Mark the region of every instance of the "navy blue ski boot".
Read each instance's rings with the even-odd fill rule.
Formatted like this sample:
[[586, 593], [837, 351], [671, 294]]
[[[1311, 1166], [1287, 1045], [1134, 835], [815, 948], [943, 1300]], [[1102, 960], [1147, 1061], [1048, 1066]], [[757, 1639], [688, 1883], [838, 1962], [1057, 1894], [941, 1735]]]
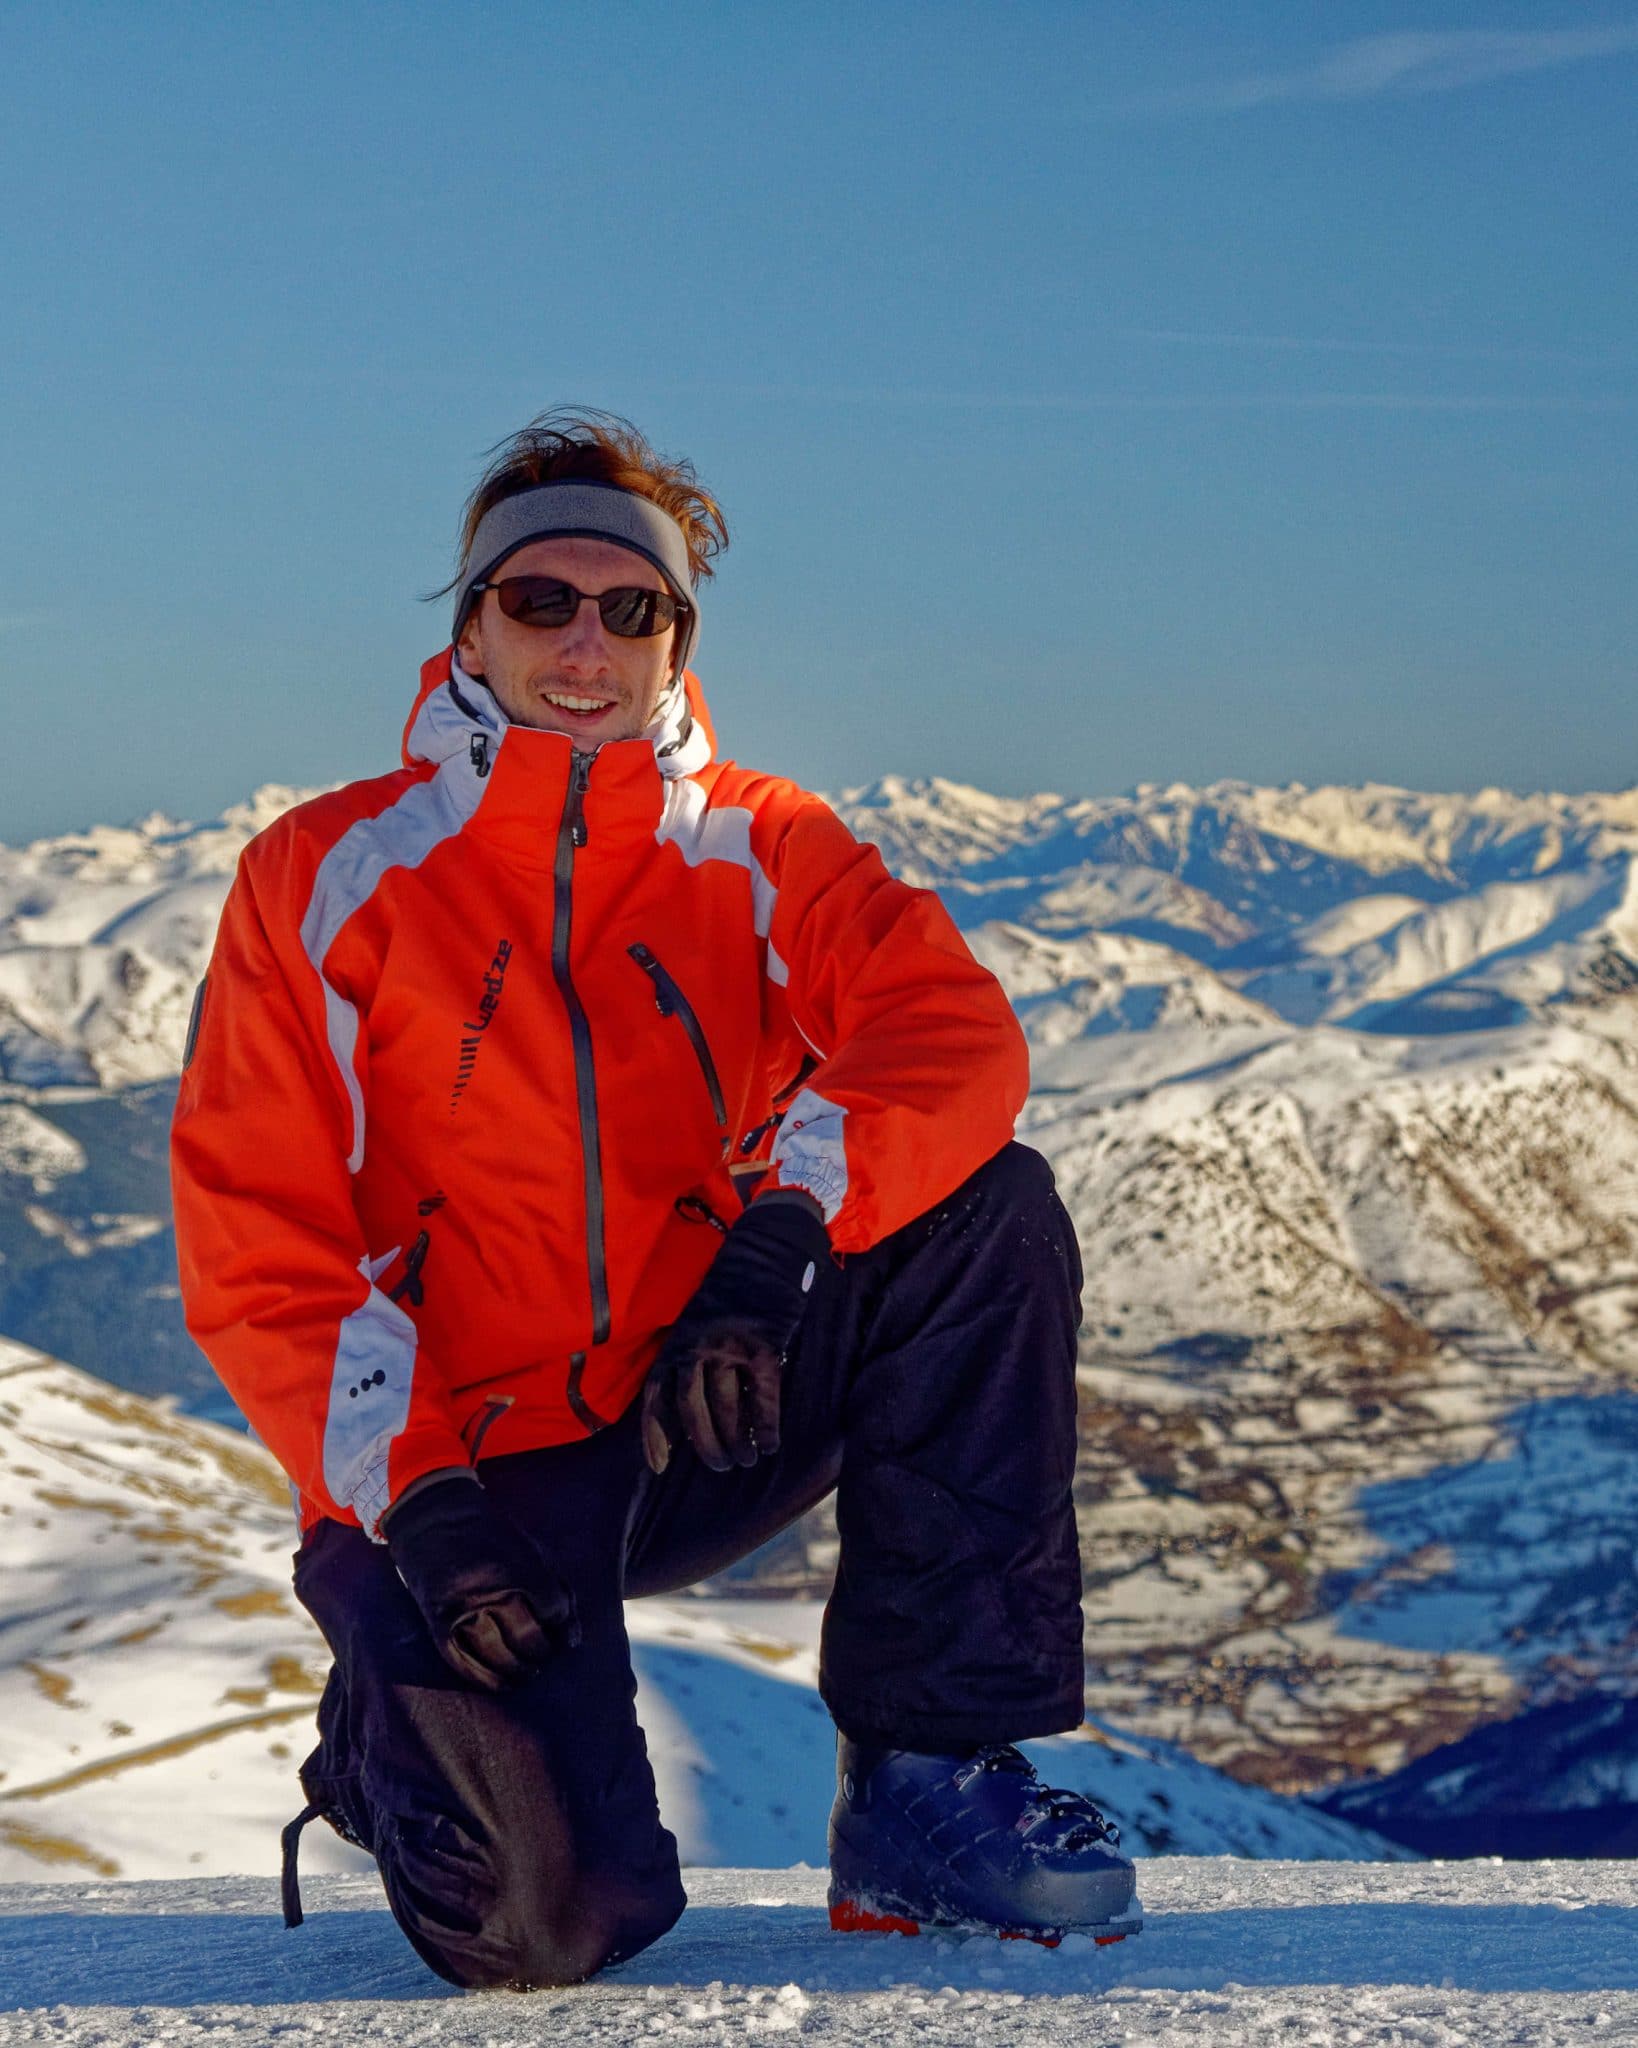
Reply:
[[830, 1821], [830, 1920], [837, 1931], [890, 1931], [917, 1935], [923, 1927], [990, 1932], [1053, 1946], [1067, 1933], [1087, 1934], [1102, 1944], [1117, 1941], [1141, 1928], [1133, 1862], [1118, 1853], [1119, 1830], [1080, 1794], [1043, 1787], [1029, 1761], [1012, 1745], [993, 1745], [959, 1756], [860, 1746], [842, 1737], [838, 1748], [838, 1790]]

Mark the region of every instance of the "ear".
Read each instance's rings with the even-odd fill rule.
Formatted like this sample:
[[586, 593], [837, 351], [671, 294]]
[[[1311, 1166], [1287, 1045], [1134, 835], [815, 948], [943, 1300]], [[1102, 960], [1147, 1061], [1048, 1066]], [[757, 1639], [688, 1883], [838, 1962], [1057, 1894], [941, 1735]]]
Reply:
[[467, 675], [479, 679], [484, 673], [483, 638], [480, 617], [482, 607], [481, 598], [470, 611], [456, 643], [456, 651], [462, 668]]

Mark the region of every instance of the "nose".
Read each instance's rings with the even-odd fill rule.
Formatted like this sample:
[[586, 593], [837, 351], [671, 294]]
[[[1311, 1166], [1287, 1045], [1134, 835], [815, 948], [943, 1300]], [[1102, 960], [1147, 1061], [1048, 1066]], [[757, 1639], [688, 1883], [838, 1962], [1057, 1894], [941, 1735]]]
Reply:
[[556, 643], [553, 651], [560, 663], [581, 667], [605, 662], [608, 651], [608, 636], [594, 596], [582, 596], [571, 620], [552, 636]]

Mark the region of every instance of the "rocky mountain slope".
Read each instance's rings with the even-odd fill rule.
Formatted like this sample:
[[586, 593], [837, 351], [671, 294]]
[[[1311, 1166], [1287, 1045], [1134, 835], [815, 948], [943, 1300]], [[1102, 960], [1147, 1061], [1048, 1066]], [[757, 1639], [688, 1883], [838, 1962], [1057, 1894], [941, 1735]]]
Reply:
[[[1052, 1157], [1087, 1252], [1081, 1500], [1094, 1708], [1147, 1737], [1171, 1740], [1250, 1783], [1308, 1792], [1389, 1773], [1481, 1726], [1629, 1684], [1634, 1603], [1626, 1557], [1638, 1344], [1638, 794], [1433, 796], [1388, 789], [1145, 788], [1121, 799], [999, 798], [941, 782], [888, 779], [836, 802], [906, 877], [940, 889], [977, 951], [1005, 981], [1031, 1042], [1035, 1085], [1023, 1131]], [[237, 848], [292, 795], [273, 789], [200, 828], [155, 820], [0, 853], [0, 1327], [133, 1387], [213, 1398], [176, 1319], [166, 1220], [162, 1129], [189, 1001]], [[809, 1530], [761, 1568], [796, 1586], [823, 1568], [824, 1532]]]

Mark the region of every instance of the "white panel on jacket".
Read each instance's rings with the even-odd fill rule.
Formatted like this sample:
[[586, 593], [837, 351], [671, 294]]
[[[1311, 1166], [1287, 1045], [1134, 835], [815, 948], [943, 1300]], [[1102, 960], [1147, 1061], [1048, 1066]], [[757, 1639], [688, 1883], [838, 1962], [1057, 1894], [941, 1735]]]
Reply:
[[[352, 1507], [368, 1535], [377, 1539], [379, 1520], [389, 1504], [388, 1463], [392, 1442], [403, 1432], [409, 1417], [417, 1343], [416, 1328], [408, 1315], [373, 1284], [364, 1302], [341, 1322], [323, 1441], [323, 1480], [333, 1500]], [[373, 1281], [372, 1267], [382, 1263], [364, 1259], [359, 1270]]]

